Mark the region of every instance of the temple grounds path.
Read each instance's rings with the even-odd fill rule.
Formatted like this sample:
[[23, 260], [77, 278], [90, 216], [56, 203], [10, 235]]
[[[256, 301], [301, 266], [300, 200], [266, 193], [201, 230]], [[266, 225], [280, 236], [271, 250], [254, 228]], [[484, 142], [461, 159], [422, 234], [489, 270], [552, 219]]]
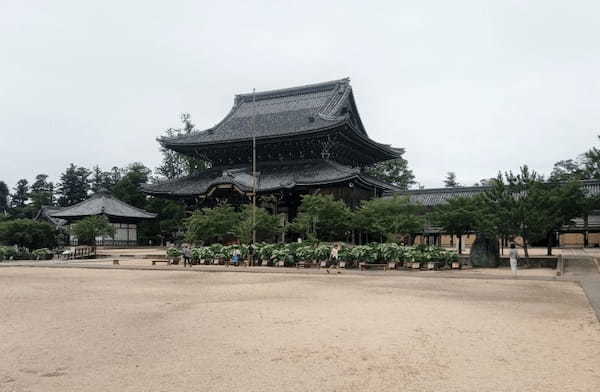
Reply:
[[600, 326], [580, 286], [575, 282], [522, 280], [421, 278], [417, 276], [224, 273], [106, 269], [13, 267], [0, 269], [0, 391], [368, 391], [600, 391]]

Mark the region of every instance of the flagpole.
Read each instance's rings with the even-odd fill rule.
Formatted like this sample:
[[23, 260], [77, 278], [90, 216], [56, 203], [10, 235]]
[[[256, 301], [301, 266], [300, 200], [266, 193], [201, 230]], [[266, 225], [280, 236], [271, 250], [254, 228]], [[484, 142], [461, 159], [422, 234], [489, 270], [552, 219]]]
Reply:
[[[257, 176], [256, 169], [256, 114], [255, 93], [255, 89], [253, 89], [253, 105], [252, 128], [252, 134], [253, 136], [252, 141], [253, 159], [252, 157], [253, 173], [253, 194], [252, 225], [252, 242], [254, 246], [256, 243], [256, 191], [257, 181], [256, 174]], [[254, 256], [252, 261], [254, 263]]]

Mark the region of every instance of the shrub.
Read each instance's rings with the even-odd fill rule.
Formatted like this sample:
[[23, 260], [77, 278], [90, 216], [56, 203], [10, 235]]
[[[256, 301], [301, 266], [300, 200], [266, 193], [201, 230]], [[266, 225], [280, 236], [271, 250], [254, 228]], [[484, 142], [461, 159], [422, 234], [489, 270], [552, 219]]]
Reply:
[[57, 243], [57, 236], [58, 232], [54, 226], [46, 222], [35, 221], [28, 219], [17, 219], [0, 223], [0, 242], [9, 245], [14, 245], [31, 249], [42, 248], [54, 248]]
[[42, 249], [37, 249], [35, 250], [31, 253], [34, 258], [38, 260], [48, 260], [52, 259], [53, 255], [52, 251], [46, 248], [40, 248]]
[[169, 248], [166, 253], [169, 258], [176, 258], [181, 256], [182, 254], [181, 250], [180, 250], [177, 248]]
[[105, 236], [114, 236], [114, 228], [105, 216], [91, 216], [83, 219], [72, 225], [71, 226], [71, 233], [77, 237], [79, 244], [91, 245], [95, 245], [96, 237]]

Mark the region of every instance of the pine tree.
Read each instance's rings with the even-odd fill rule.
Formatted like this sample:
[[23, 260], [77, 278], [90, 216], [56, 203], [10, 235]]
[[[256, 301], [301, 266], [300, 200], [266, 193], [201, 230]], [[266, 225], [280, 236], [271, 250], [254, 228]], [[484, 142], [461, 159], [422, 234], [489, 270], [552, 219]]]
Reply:
[[[209, 167], [209, 162], [190, 157], [161, 146], [160, 150], [163, 156], [162, 164], [156, 168], [156, 173], [170, 180], [193, 175]], [[165, 132], [164, 138], [172, 138], [189, 135], [196, 130], [195, 126], [191, 121], [191, 116], [188, 112], [181, 114], [181, 120], [183, 124], [183, 128], [178, 129], [170, 128]]]
[[23, 208], [26, 204], [29, 199], [29, 187], [27, 179], [20, 179], [17, 183], [15, 189], [14, 187], [14, 192], [11, 198], [12, 200], [12, 204], [14, 208]]
[[456, 180], [456, 176], [454, 172], [448, 172], [445, 180], [444, 181], [445, 187], [451, 188], [455, 187], [459, 187], [460, 185]]
[[6, 213], [9, 207], [8, 203], [9, 191], [8, 187], [5, 182], [1, 181], [0, 182], [0, 214], [2, 214]]
[[35, 208], [38, 209], [45, 205], [52, 205], [54, 200], [53, 199], [54, 186], [52, 182], [47, 182], [48, 175], [44, 174], [38, 174], [34, 183], [32, 184], [31, 189], [30, 197]]
[[83, 167], [78, 167], [71, 163], [64, 173], [61, 175], [57, 193], [60, 195], [58, 202], [59, 206], [64, 207], [83, 201], [87, 198], [90, 187], [90, 182], [89, 178], [92, 172]]

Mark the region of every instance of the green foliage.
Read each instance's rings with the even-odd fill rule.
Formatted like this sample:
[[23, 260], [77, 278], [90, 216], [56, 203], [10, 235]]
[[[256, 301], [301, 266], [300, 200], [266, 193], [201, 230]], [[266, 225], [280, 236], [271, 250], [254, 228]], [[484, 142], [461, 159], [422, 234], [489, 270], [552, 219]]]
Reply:
[[[279, 217], [271, 214], [265, 209], [256, 207], [256, 235], [257, 241], [266, 241], [271, 240], [281, 231]], [[247, 244], [252, 242], [253, 226], [253, 205], [246, 205], [241, 208], [239, 215], [239, 221], [233, 228], [233, 232], [240, 241], [241, 242]]]
[[47, 181], [48, 175], [44, 174], [38, 174], [34, 182], [31, 187], [30, 197], [33, 205], [36, 210], [44, 206], [53, 205], [53, 197], [54, 187], [53, 183]]
[[152, 240], [156, 243], [162, 243], [165, 241], [175, 241], [178, 230], [184, 227], [185, 210], [185, 206], [178, 202], [171, 200], [163, 199], [154, 197], [150, 197], [147, 202], [146, 210], [157, 214], [156, 219], [150, 220], [143, 222], [138, 225], [138, 239], [143, 243], [148, 243], [148, 240]]
[[312, 246], [308, 245], [304, 245], [299, 247], [296, 249], [296, 256], [298, 260], [303, 261], [311, 261], [316, 259], [315, 252], [315, 248]]
[[15, 259], [18, 253], [13, 246], [0, 246], [0, 261], [6, 260]]
[[335, 200], [333, 196], [329, 195], [303, 195], [298, 215], [294, 221], [290, 224], [290, 230], [299, 233], [303, 233], [310, 238], [311, 234], [320, 240], [327, 240], [332, 241], [344, 239], [347, 233], [351, 228], [351, 220], [352, 214], [349, 208], [345, 205], [343, 201]]
[[146, 167], [141, 163], [136, 162], [129, 165], [124, 171], [124, 175], [112, 188], [112, 194], [120, 200], [133, 206], [140, 208], [144, 208], [146, 203], [146, 195], [141, 192], [141, 185], [147, 182], [151, 173], [150, 169]]
[[388, 183], [405, 190], [415, 183], [413, 171], [408, 168], [408, 163], [405, 158], [400, 157], [400, 158], [377, 163], [367, 169], [367, 174], [368, 174], [380, 180]]
[[172, 247], [173, 248], [168, 248], [166, 252], [167, 257], [172, 258], [176, 258], [181, 256], [182, 255], [182, 251], [180, 249]]
[[16, 220], [5, 221], [0, 223], [0, 243], [7, 245], [17, 245], [20, 247], [25, 247], [30, 249], [43, 248], [52, 248], [56, 246], [57, 240], [57, 231], [54, 226], [45, 222], [40, 222], [27, 219], [14, 219]]
[[449, 188], [458, 187], [460, 186], [456, 179], [456, 174], [453, 172], [448, 172], [446, 177], [444, 181], [444, 186]]
[[0, 181], [0, 214], [1, 214], [5, 213], [8, 209], [8, 201], [9, 191], [8, 187], [4, 181]]
[[29, 199], [29, 187], [27, 179], [19, 179], [14, 189], [14, 192], [12, 196], [12, 204], [14, 208], [23, 208], [26, 204]]
[[407, 197], [397, 196], [390, 198], [380, 198], [362, 202], [360, 208], [356, 210], [354, 220], [355, 227], [374, 233], [381, 233], [387, 235], [394, 233], [399, 234], [414, 234], [422, 232], [424, 223], [421, 206], [410, 203]]
[[90, 188], [89, 177], [91, 173], [89, 170], [83, 167], [77, 167], [72, 162], [63, 174], [61, 174], [57, 192], [59, 196], [58, 201], [59, 206], [64, 207], [69, 206], [82, 201], [86, 199]]
[[321, 261], [326, 260], [330, 257], [331, 252], [331, 248], [329, 246], [325, 245], [320, 245], [315, 248], [314, 252], [314, 256], [317, 261]]
[[239, 226], [240, 217], [233, 207], [227, 204], [222, 204], [214, 208], [204, 208], [196, 212], [184, 222], [187, 229], [186, 240], [193, 243], [221, 241], [233, 235], [238, 224]]
[[[162, 146], [160, 150], [163, 156], [162, 162], [160, 166], [156, 168], [156, 172], [160, 175], [170, 180], [193, 175], [209, 167], [208, 162], [184, 155]], [[183, 125], [182, 129], [175, 129], [171, 128], [166, 131], [163, 137], [164, 139], [186, 136], [195, 131], [195, 126], [191, 121], [191, 116], [187, 113], [180, 114]]]
[[194, 260], [211, 260], [214, 258], [214, 254], [213, 250], [209, 247], [205, 246], [201, 247], [200, 247], [192, 249], [192, 255]]
[[30, 253], [36, 260], [47, 260], [52, 259], [53, 255], [52, 251], [46, 248], [40, 248], [42, 249], [37, 249]]
[[451, 199], [445, 204], [438, 206], [429, 214], [428, 218], [433, 224], [442, 228], [446, 233], [459, 236], [471, 231], [475, 228], [477, 220], [477, 204], [472, 198], [459, 197]]
[[108, 219], [104, 216], [89, 216], [71, 225], [71, 233], [77, 237], [79, 244], [91, 245], [95, 245], [96, 237], [103, 236], [114, 236], [114, 229], [113, 225], [109, 223]]

